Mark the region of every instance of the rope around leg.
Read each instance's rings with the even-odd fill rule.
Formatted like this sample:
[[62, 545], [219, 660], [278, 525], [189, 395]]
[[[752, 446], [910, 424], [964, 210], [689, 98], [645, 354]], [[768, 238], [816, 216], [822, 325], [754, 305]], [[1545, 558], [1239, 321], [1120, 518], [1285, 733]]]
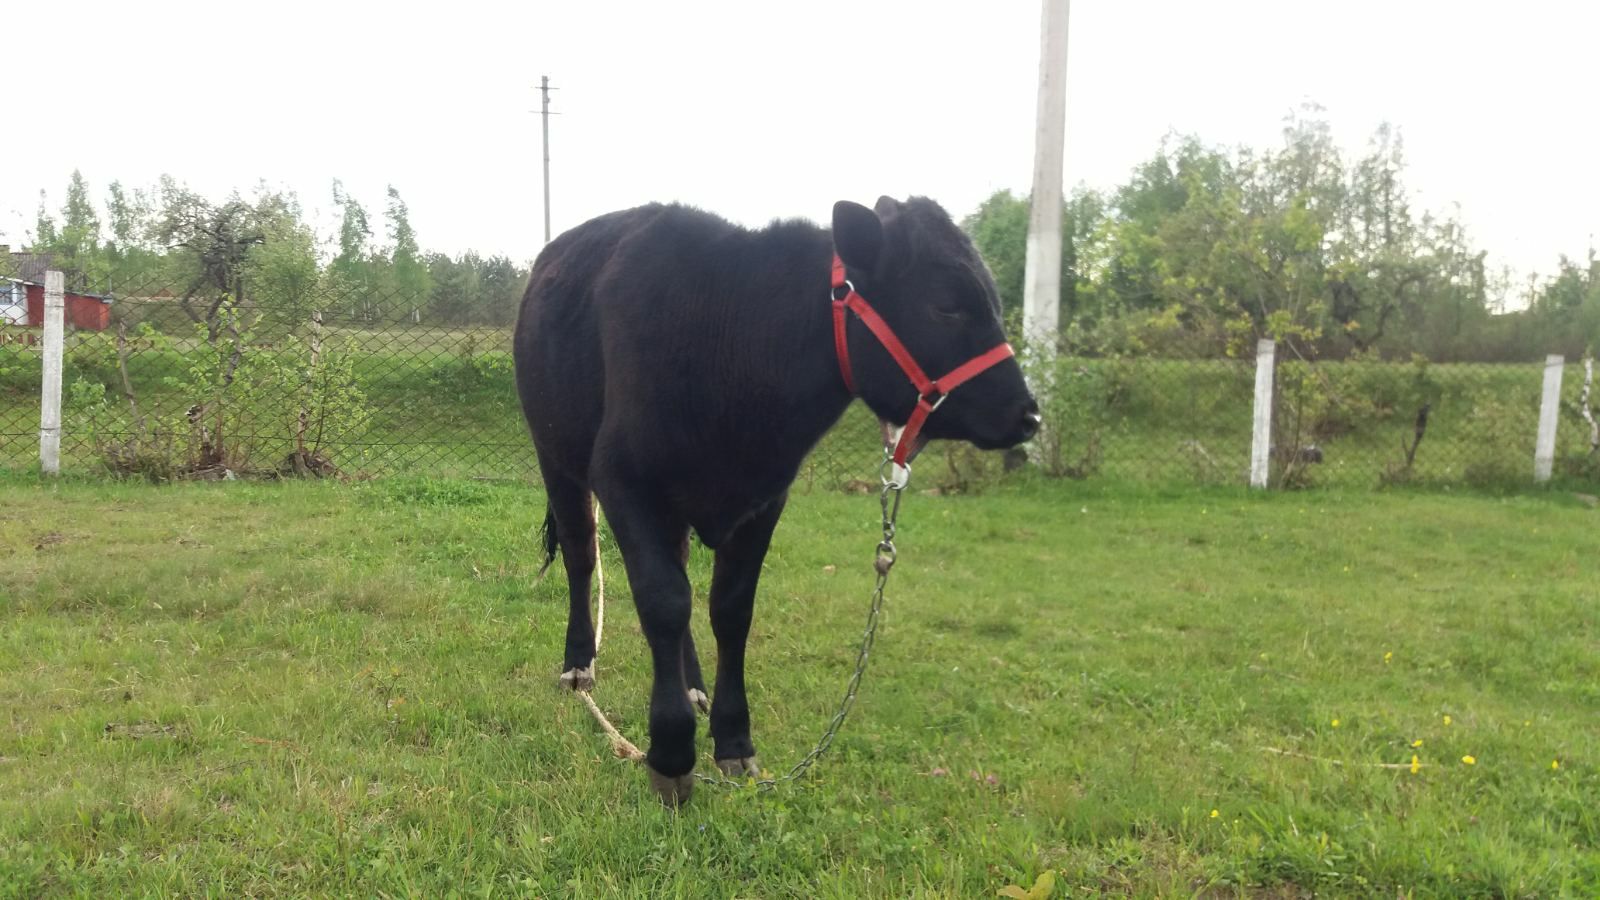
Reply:
[[[700, 782], [723, 787], [754, 787], [768, 790], [783, 782], [797, 779], [826, 752], [851, 710], [870, 655], [884, 600], [884, 590], [897, 554], [893, 541], [901, 496], [905, 486], [903, 478], [897, 481], [881, 474], [883, 488], [880, 497], [883, 533], [874, 562], [877, 578], [870, 605], [866, 629], [863, 634], [855, 669], [847, 684], [844, 697], [838, 710], [816, 746], [787, 773], [779, 777], [741, 782], [692, 773]], [[638, 763], [645, 762], [645, 755], [615, 728], [587, 691], [576, 691], [611, 742], [613, 751], [618, 758]], [[597, 499], [594, 505], [594, 546], [598, 582], [595, 654], [597, 660], [604, 615], [604, 592], [603, 569], [599, 554], [598, 527], [599, 509]], [[886, 451], [883, 471], [887, 472], [888, 456]]]
[[593, 537], [592, 542], [595, 560], [597, 583], [598, 587], [597, 604], [597, 613], [595, 627], [595, 642], [594, 651], [597, 658], [600, 647], [604, 625], [605, 602], [603, 566], [601, 562], [599, 538], [599, 509], [597, 499], [591, 498], [591, 514]]
[[[611, 742], [613, 751], [618, 758], [634, 762], [644, 762], [644, 754], [617, 730], [598, 706], [588, 691], [577, 691], [580, 697]], [[598, 521], [599, 511], [597, 501], [593, 506], [594, 534], [593, 543], [598, 587], [595, 638], [595, 655], [597, 659], [603, 633], [605, 603], [603, 565], [600, 557]]]

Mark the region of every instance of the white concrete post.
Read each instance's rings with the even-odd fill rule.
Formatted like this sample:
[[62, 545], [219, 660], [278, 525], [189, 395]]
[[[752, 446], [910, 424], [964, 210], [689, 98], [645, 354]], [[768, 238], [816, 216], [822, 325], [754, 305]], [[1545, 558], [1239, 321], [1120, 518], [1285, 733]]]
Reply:
[[1536, 481], [1544, 482], [1551, 479], [1555, 454], [1560, 395], [1564, 366], [1564, 357], [1560, 355], [1548, 355], [1545, 364], [1542, 395], [1535, 453], [1535, 465], [1534, 476]]
[[1600, 453], [1600, 422], [1597, 422], [1591, 407], [1594, 362], [1593, 357], [1586, 355], [1584, 362], [1585, 375], [1580, 398], [1580, 408], [1581, 414], [1590, 429], [1589, 442], [1589, 454]]
[[64, 277], [61, 271], [47, 271], [45, 279], [45, 292], [43, 314], [43, 373], [41, 398], [40, 454], [41, 468], [45, 474], [55, 475], [59, 473], [59, 453], [61, 434], [62, 375], [64, 354]]
[[1036, 143], [1029, 229], [1026, 246], [1024, 300], [1024, 332], [1030, 343], [1040, 345], [1048, 355], [1054, 351], [1059, 329], [1059, 307], [1061, 290], [1064, 153], [1069, 0], [1042, 0], [1041, 49], [1036, 119]]
[[1270, 339], [1258, 339], [1254, 402], [1250, 478], [1250, 486], [1254, 488], [1265, 488], [1269, 486], [1273, 412], [1275, 364], [1275, 342]]

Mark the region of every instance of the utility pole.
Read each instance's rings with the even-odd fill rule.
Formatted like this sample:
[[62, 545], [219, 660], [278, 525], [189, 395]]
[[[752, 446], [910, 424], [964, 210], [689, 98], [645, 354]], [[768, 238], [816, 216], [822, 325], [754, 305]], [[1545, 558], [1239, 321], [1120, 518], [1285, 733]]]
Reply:
[[549, 76], [542, 76], [540, 87], [542, 102], [541, 112], [543, 136], [543, 201], [544, 223], [544, 241], [547, 245], [551, 239], [550, 186], [550, 146], [549, 142], [550, 98], [549, 93], [552, 89], [549, 84]]
[[1069, 0], [1042, 0], [1041, 52], [1036, 124], [1036, 149], [1025, 265], [1024, 336], [1043, 354], [1053, 354], [1058, 334], [1061, 281], [1066, 79]]

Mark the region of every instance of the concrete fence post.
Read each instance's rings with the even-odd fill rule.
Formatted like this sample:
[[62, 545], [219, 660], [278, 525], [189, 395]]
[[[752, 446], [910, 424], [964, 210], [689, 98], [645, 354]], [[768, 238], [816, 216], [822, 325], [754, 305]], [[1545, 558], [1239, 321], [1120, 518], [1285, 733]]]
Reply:
[[1265, 488], [1269, 486], [1272, 433], [1275, 365], [1275, 342], [1270, 339], [1260, 339], [1257, 348], [1256, 374], [1253, 412], [1253, 424], [1250, 475], [1250, 486], [1254, 488]]
[[59, 455], [62, 425], [61, 411], [64, 350], [64, 277], [61, 271], [48, 271], [46, 275], [43, 314], [43, 372], [41, 396], [40, 457], [42, 471], [49, 475], [59, 475]]
[[1536, 482], [1546, 482], [1552, 477], [1553, 465], [1555, 455], [1560, 396], [1564, 366], [1564, 357], [1560, 355], [1549, 355], [1545, 363], [1542, 395], [1536, 443], [1534, 475]]

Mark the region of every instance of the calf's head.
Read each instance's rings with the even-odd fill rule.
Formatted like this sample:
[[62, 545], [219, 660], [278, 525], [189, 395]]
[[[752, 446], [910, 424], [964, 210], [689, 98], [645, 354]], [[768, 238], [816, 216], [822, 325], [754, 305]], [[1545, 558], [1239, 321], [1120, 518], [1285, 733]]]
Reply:
[[[936, 379], [1004, 342], [998, 294], [990, 273], [971, 242], [937, 203], [921, 197], [902, 202], [883, 196], [872, 209], [844, 200], [833, 209], [833, 241], [852, 286], [883, 318], [929, 378]], [[983, 449], [1007, 449], [1032, 437], [1040, 425], [1039, 410], [1015, 358], [1008, 358], [987, 369], [949, 393], [923, 425], [922, 439], [965, 440]], [[858, 321], [847, 326], [851, 366], [858, 395], [886, 425], [905, 425], [917, 403], [919, 393], [882, 343]]]

